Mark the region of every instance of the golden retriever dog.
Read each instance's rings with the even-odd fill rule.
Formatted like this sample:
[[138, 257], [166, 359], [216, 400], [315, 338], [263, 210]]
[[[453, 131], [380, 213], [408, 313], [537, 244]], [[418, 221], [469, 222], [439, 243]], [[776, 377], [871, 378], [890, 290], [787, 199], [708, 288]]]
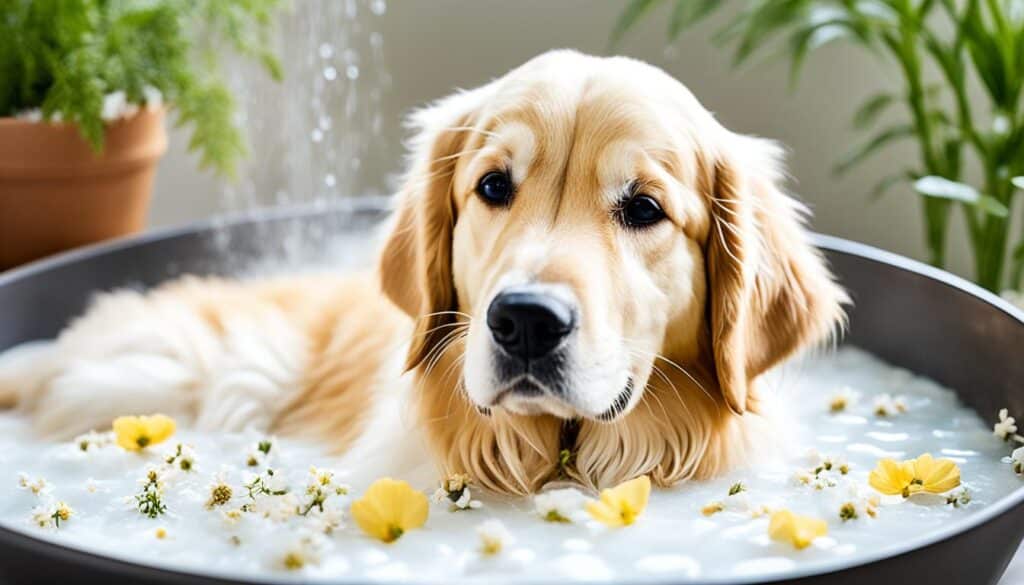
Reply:
[[758, 377], [787, 357], [826, 340], [841, 327], [846, 296], [806, 237], [803, 207], [782, 192], [780, 149], [770, 141], [734, 134], [720, 125], [683, 85], [659, 69], [625, 57], [602, 58], [558, 50], [540, 56], [481, 88], [457, 93], [415, 113], [410, 165], [374, 273], [291, 277], [261, 281], [185, 278], [147, 292], [117, 291], [104, 294], [54, 342], [14, 350], [0, 360], [0, 399], [25, 411], [41, 433], [62, 437], [107, 425], [119, 414], [162, 412], [190, 421], [196, 428], [230, 431], [246, 429], [314, 439], [345, 455], [345, 462], [401, 477], [410, 467], [429, 462], [434, 473], [468, 473], [477, 485], [500, 493], [527, 494], [562, 476], [593, 489], [647, 474], [657, 486], [713, 476], [742, 463], [771, 432], [762, 414], [772, 396], [758, 390]]

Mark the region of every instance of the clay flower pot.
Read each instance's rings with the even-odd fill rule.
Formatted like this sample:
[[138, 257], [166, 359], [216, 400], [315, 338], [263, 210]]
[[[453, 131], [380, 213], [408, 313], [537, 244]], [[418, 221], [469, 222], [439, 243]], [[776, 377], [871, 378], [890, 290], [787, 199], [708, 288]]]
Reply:
[[108, 124], [102, 153], [96, 154], [73, 125], [43, 123], [11, 118], [0, 118], [0, 270], [67, 249], [137, 232], [145, 226], [157, 161], [166, 150], [167, 140], [162, 109], [140, 109], [137, 114]]

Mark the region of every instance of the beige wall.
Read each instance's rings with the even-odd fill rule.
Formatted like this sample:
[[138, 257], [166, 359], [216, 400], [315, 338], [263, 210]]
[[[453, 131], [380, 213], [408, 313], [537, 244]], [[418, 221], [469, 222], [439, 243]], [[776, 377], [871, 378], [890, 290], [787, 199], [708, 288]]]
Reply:
[[[830, 167], [858, 138], [849, 128], [850, 115], [864, 97], [900, 81], [891, 67], [854, 49], [830, 46], [810, 60], [797, 90], [790, 92], [786, 65], [765, 56], [743, 70], [732, 71], [729, 52], [712, 47], [708, 39], [711, 27], [696, 30], [670, 48], [666, 46], [663, 14], [633, 31], [618, 51], [659, 65], [681, 80], [731, 129], [777, 139], [789, 148], [793, 190], [814, 209], [816, 230], [859, 240], [920, 258], [923, 252], [917, 197], [905, 186], [893, 189], [882, 201], [872, 203], [867, 195], [878, 178], [914, 162], [917, 153], [910, 145], [894, 148], [841, 180], [831, 176]], [[606, 53], [607, 35], [622, 5], [619, 1], [579, 0], [391, 0], [384, 15], [375, 15], [359, 3], [359, 24], [332, 25], [334, 14], [321, 5], [335, 0], [296, 0], [299, 13], [288, 17], [307, 24], [289, 28], [283, 40], [293, 77], [310, 45], [309, 29], [330, 40], [334, 31], [350, 35], [358, 45], [370, 29], [383, 35], [383, 53], [379, 60], [392, 80], [378, 100], [384, 123], [359, 178], [353, 180], [353, 191], [380, 190], [400, 164], [401, 116], [410, 108], [459, 88], [476, 86], [549, 48], [570, 47], [593, 53]], [[174, 132], [171, 151], [161, 165], [153, 214], [153, 224], [164, 225], [203, 217], [224, 208], [221, 185], [210, 176], [196, 172], [193, 159], [183, 154], [184, 135]], [[281, 150], [300, 152], [292, 142], [305, 138], [303, 130], [282, 141], [276, 136], [254, 136], [258, 163], [252, 171], [250, 190], [273, 192], [288, 170], [272, 169], [292, 164]], [[281, 118], [283, 110], [308, 108], [288, 88], [276, 90], [276, 98], [258, 100], [248, 111], [249, 120]], [[963, 271], [968, 266], [959, 217], [951, 254], [955, 268]], [[361, 120], [370, 114], [364, 109], [356, 117]]]

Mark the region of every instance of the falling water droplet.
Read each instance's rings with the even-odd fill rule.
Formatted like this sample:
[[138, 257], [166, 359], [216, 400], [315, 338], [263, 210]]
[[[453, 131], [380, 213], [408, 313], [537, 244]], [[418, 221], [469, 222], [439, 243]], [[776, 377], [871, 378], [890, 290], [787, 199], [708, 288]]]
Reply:
[[323, 132], [318, 128], [314, 128], [311, 133], [311, 138], [314, 143], [318, 143], [322, 141], [323, 137]]
[[379, 16], [385, 14], [387, 6], [385, 0], [373, 0], [370, 6], [371, 12], [375, 15]]
[[336, 184], [336, 177], [332, 174], [328, 173], [325, 177], [325, 185], [329, 188], [333, 188]]
[[319, 56], [323, 59], [330, 59], [334, 54], [334, 47], [328, 43], [324, 43], [320, 45], [318, 52]]
[[346, 75], [349, 80], [354, 80], [358, 78], [359, 74], [359, 70], [358, 66], [354, 65], [349, 65], [346, 69]]
[[329, 66], [323, 69], [323, 74], [325, 79], [329, 81], [334, 81], [337, 77], [337, 71], [333, 66]]
[[331, 129], [332, 121], [330, 117], [325, 115], [321, 115], [318, 120], [318, 128], [324, 131], [328, 131]]

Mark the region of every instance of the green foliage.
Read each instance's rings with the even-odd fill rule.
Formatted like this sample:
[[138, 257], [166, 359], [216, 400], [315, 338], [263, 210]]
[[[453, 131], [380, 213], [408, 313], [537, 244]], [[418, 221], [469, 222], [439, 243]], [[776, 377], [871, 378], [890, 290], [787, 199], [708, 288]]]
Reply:
[[235, 103], [223, 79], [219, 57], [225, 44], [243, 56], [259, 61], [274, 79], [282, 78], [281, 66], [269, 48], [274, 16], [284, 0], [4, 0], [0, 6], [0, 116], [12, 116], [26, 110], [39, 108], [46, 120], [59, 119], [76, 124], [82, 134], [98, 152], [102, 147], [104, 136], [103, 106], [106, 95], [123, 91], [128, 104], [145, 105], [155, 89], [175, 111], [178, 125], [192, 129], [190, 148], [199, 153], [201, 167], [210, 167], [224, 175], [233, 175], [237, 161], [247, 153], [242, 133], [234, 122]]
[[[794, 81], [808, 55], [829, 42], [848, 40], [891, 62], [901, 74], [901, 87], [869, 97], [853, 116], [853, 128], [862, 131], [870, 130], [901, 105], [906, 121], [888, 125], [856, 147], [836, 165], [836, 172], [845, 172], [898, 139], [911, 137], [917, 142], [920, 158], [915, 167], [881, 179], [873, 193], [878, 197], [900, 181], [909, 180], [921, 196], [927, 241], [933, 265], [944, 265], [950, 211], [958, 206], [967, 225], [975, 261], [975, 279], [986, 288], [1020, 287], [1024, 269], [1024, 241], [1015, 247], [1009, 259], [1009, 219], [1016, 193], [1024, 187], [1024, 115], [1020, 108], [1024, 82], [1024, 5], [1018, 0], [748, 0], [715, 37], [718, 42], [735, 45], [735, 64], [745, 64], [756, 52], [778, 45], [788, 54]], [[616, 42], [645, 15], [654, 13], [660, 4], [672, 4], [669, 38], [674, 41], [688, 26], [730, 3], [699, 0], [630, 0], [611, 39]], [[973, 157], [982, 171], [981, 189], [963, 183], [964, 157]], [[987, 97], [987, 104], [970, 99], [967, 88], [978, 85]], [[926, 86], [925, 75], [934, 68], [940, 83]], [[1009, 281], [1003, 277], [1008, 259], [1011, 266]], [[695, 18], [680, 17], [676, 14], [699, 15]]]

